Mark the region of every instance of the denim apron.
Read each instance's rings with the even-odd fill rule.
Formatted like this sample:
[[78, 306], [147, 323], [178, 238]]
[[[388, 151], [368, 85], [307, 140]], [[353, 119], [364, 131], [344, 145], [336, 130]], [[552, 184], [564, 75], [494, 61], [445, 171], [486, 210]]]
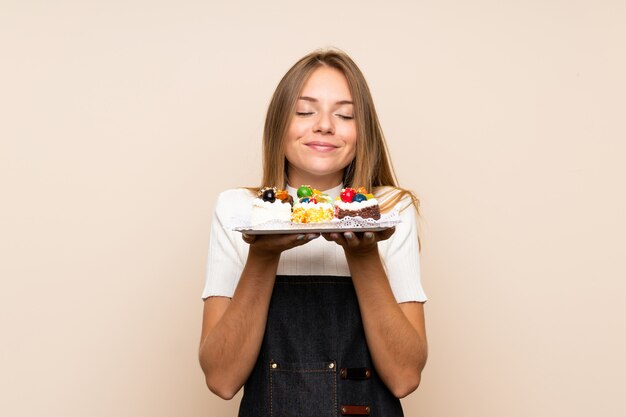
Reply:
[[270, 304], [265, 334], [256, 364], [245, 386], [238, 417], [334, 417], [348, 415], [363, 415], [393, 417], [403, 416], [401, 405], [379, 378], [372, 364], [365, 337], [355, 290], [350, 277], [324, 276], [277, 276]]

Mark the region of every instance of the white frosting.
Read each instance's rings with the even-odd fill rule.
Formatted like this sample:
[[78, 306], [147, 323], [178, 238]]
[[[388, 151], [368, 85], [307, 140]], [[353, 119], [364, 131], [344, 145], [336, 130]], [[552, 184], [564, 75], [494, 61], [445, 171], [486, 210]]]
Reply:
[[365, 200], [361, 202], [353, 202], [347, 203], [341, 200], [336, 200], [334, 204], [338, 207], [343, 210], [354, 210], [354, 211], [378, 205], [378, 201], [375, 199], [368, 199], [370, 200]]
[[282, 206], [285, 204], [288, 206], [290, 205], [286, 203], [281, 203], [283, 201], [276, 199], [274, 202], [264, 201], [258, 197], [257, 199], [253, 200], [253, 208], [256, 207], [260, 207], [271, 210]]
[[257, 225], [269, 221], [290, 221], [291, 217], [291, 204], [285, 203], [278, 199], [273, 203], [262, 200], [258, 198], [253, 201], [253, 205], [251, 215], [251, 225]]

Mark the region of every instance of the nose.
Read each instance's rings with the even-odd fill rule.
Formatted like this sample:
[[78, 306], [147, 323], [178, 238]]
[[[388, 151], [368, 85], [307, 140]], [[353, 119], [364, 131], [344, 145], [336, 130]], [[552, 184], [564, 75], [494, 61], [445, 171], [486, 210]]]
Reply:
[[335, 134], [335, 127], [332, 119], [332, 115], [326, 112], [320, 112], [317, 118], [313, 127], [314, 132], [324, 134]]

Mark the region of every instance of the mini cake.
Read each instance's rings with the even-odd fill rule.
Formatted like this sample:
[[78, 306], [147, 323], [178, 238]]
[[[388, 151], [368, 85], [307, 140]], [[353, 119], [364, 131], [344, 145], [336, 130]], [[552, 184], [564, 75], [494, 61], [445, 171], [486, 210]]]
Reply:
[[322, 193], [318, 190], [314, 189], [309, 186], [301, 186], [297, 191], [298, 202], [295, 203], [291, 215], [292, 222], [297, 223], [318, 223], [331, 221], [334, 217], [334, 213], [332, 201], [328, 195]]
[[292, 205], [293, 200], [285, 190], [278, 190], [274, 187], [270, 188], [264, 188], [259, 191], [257, 197], [253, 201], [253, 205], [251, 215], [251, 225], [254, 226], [270, 221], [277, 221], [290, 222], [291, 216]]
[[381, 216], [379, 203], [373, 195], [368, 193], [364, 186], [357, 189], [351, 188], [343, 188], [339, 198], [335, 201], [334, 206], [335, 217], [339, 219], [346, 217], [360, 217], [364, 219], [370, 218], [375, 220], [379, 220]]

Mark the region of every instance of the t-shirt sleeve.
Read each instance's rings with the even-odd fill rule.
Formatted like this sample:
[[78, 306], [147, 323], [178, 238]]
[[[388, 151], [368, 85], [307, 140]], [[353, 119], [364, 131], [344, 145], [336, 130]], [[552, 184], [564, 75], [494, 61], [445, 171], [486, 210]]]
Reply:
[[[427, 301], [427, 297], [421, 285], [420, 258], [418, 238], [417, 210], [411, 205], [400, 212], [401, 221], [396, 227], [395, 233], [386, 241], [380, 243], [381, 249], [381, 254], [385, 267], [392, 291], [398, 303], [414, 301], [421, 302]], [[404, 198], [395, 208], [406, 207], [409, 203]]]
[[242, 204], [241, 199], [236, 199], [246, 190], [230, 190], [222, 193], [218, 196], [212, 218], [204, 289], [202, 295], [202, 300], [212, 296], [219, 296], [232, 297], [244, 266], [245, 258], [242, 252], [247, 245], [241, 239], [240, 233], [231, 230], [230, 219], [233, 212]]

